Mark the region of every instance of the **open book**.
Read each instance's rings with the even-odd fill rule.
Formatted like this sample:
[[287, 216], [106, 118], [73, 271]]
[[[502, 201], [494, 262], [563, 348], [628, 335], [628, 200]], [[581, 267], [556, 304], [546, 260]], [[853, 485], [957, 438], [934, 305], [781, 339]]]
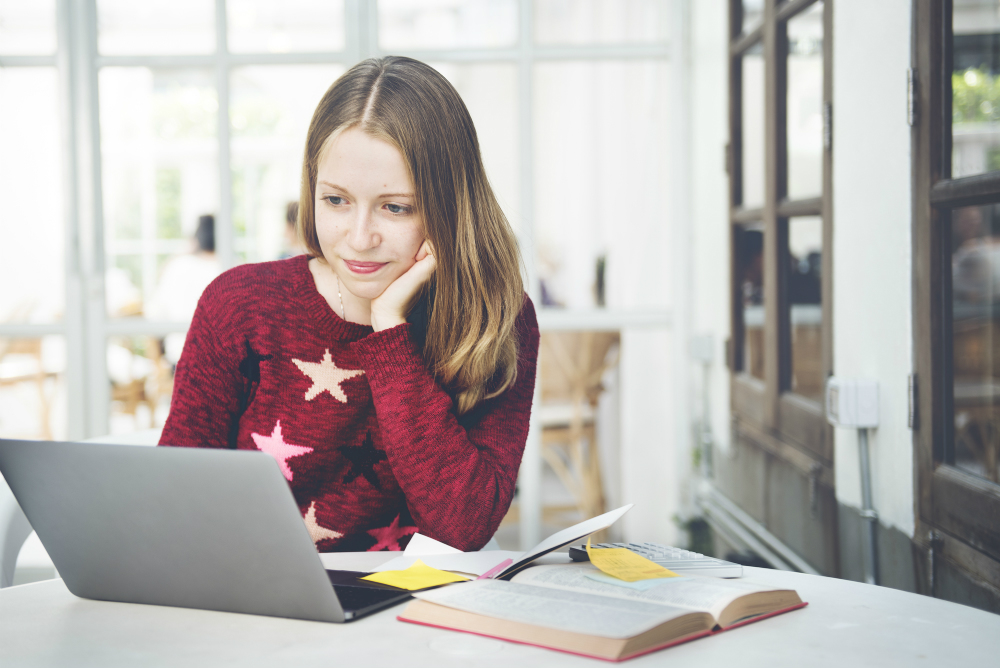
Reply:
[[600, 581], [588, 577], [599, 573], [590, 563], [532, 567], [515, 575], [510, 581], [479, 580], [415, 594], [417, 598], [397, 618], [401, 620], [524, 643], [602, 659], [619, 661], [805, 606], [794, 590], [778, 589], [746, 579], [726, 580], [703, 577], [668, 578], [645, 590]]
[[632, 508], [634, 504], [628, 504], [617, 509], [589, 519], [551, 535], [526, 553], [495, 550], [464, 553], [454, 548], [419, 534], [414, 536], [403, 555], [380, 565], [371, 572], [378, 572], [408, 569], [419, 559], [426, 565], [435, 569], [482, 575], [505, 560], [511, 563], [493, 577], [507, 579], [542, 556], [610, 526]]

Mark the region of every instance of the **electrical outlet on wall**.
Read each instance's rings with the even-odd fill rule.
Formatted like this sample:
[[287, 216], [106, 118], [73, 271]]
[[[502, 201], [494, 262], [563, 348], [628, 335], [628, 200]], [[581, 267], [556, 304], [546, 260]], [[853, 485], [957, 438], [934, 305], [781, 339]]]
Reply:
[[847, 379], [832, 377], [827, 381], [826, 394], [827, 418], [829, 423], [835, 426], [857, 428], [870, 428], [878, 426], [879, 417], [878, 384], [876, 380], [856, 379]]

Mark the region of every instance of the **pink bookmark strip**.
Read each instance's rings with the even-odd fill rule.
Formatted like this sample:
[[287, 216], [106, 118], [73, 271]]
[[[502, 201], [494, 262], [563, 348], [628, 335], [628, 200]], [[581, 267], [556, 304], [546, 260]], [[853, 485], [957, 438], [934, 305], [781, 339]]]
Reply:
[[477, 578], [477, 580], [482, 579], [489, 579], [502, 572], [505, 568], [513, 563], [511, 557], [503, 561], [482, 575]]

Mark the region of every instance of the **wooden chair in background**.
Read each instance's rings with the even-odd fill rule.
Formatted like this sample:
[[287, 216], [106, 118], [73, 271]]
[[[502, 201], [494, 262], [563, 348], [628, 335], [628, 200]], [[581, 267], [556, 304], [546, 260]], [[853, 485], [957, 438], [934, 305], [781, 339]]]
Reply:
[[115, 407], [120, 413], [136, 417], [138, 407], [143, 404], [147, 407], [150, 417], [149, 427], [157, 427], [155, 416], [157, 408], [164, 398], [169, 402], [173, 386], [173, 369], [169, 361], [163, 356], [162, 340], [152, 337], [139, 337], [133, 341], [127, 340], [119, 341], [119, 346], [141, 362], [141, 364], [131, 364], [128, 378], [112, 378], [111, 399]]
[[37, 338], [30, 339], [0, 339], [0, 362], [17, 356], [32, 362], [14, 374], [0, 376], [0, 387], [14, 386], [24, 383], [33, 383], [37, 388], [39, 404], [39, 428], [38, 437], [44, 440], [52, 440], [51, 417], [53, 403], [55, 399], [55, 387], [45, 381], [59, 377], [57, 373], [45, 370], [42, 357], [42, 340]]
[[570, 523], [584, 520], [605, 512], [605, 503], [595, 422], [597, 405], [604, 388], [601, 383], [604, 373], [617, 364], [617, 350], [620, 338], [618, 332], [564, 331], [542, 333], [539, 355], [539, 375], [541, 401], [535, 412], [542, 434], [542, 457], [574, 499], [573, 505], [543, 505], [543, 522], [550, 524], [566, 524], [562, 517], [570, 513], [578, 515]]

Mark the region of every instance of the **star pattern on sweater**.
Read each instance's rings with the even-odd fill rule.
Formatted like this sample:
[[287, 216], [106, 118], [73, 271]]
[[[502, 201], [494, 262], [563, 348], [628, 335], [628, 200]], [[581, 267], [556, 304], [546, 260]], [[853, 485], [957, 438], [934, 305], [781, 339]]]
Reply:
[[368, 551], [400, 551], [399, 542], [400, 539], [417, 531], [417, 527], [413, 526], [399, 526], [400, 517], [398, 514], [389, 526], [385, 527], [368, 530], [367, 533], [377, 540], [376, 544], [369, 548]]
[[305, 394], [305, 400], [310, 401], [326, 391], [333, 397], [342, 403], [347, 403], [347, 397], [340, 384], [350, 378], [363, 374], [364, 370], [350, 370], [338, 368], [332, 359], [329, 349], [326, 349], [324, 356], [318, 364], [297, 359], [291, 359], [302, 373], [311, 379], [313, 383]]
[[386, 460], [387, 456], [385, 451], [374, 447], [372, 435], [369, 430], [361, 446], [342, 446], [338, 448], [342, 455], [351, 462], [351, 467], [342, 482], [346, 484], [351, 482], [361, 475], [372, 485], [381, 492], [381, 485], [374, 468], [377, 463]]
[[306, 527], [315, 544], [327, 539], [337, 539], [343, 537], [342, 533], [321, 526], [316, 518], [316, 502], [313, 501], [303, 518]]
[[257, 352], [249, 342], [249, 338], [245, 338], [245, 354], [244, 358], [239, 364], [239, 372], [252, 383], [259, 383], [261, 379], [260, 366], [260, 362], [271, 360], [274, 354], [262, 354]]
[[295, 445], [288, 443], [284, 440], [279, 419], [270, 436], [266, 436], [256, 433], [250, 433], [258, 449], [271, 455], [276, 459], [283, 474], [289, 482], [293, 480], [293, 473], [288, 465], [287, 460], [292, 457], [301, 455], [314, 451], [311, 447]]

